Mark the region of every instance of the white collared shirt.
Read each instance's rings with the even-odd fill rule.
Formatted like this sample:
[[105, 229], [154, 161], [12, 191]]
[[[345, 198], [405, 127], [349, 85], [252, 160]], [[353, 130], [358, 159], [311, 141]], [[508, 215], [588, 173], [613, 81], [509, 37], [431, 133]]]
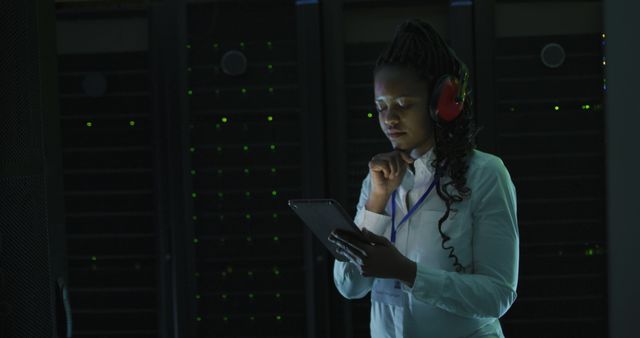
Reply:
[[[411, 288], [402, 282], [404, 306], [400, 307], [371, 301], [371, 338], [404, 337], [438, 338], [471, 337], [492, 334], [503, 337], [499, 320], [515, 301], [519, 266], [519, 233], [517, 219], [516, 190], [508, 171], [499, 157], [476, 149], [469, 157], [466, 186], [471, 189], [471, 194], [461, 202], [455, 202], [447, 220], [442, 224], [442, 231], [451, 238], [444, 246], [454, 246], [456, 255], [465, 269], [464, 273], [456, 272], [452, 260], [441, 246], [441, 236], [438, 230], [438, 221], [446, 212], [446, 205], [434, 188], [422, 204], [408, 220], [396, 229], [396, 246], [401, 253], [417, 263], [416, 280]], [[415, 174], [408, 169], [397, 191], [396, 202], [396, 225], [407, 214], [407, 199], [412, 207], [426, 190], [434, 173], [430, 163], [434, 156], [433, 148], [414, 162]], [[333, 274], [336, 287], [343, 296], [350, 299], [364, 298], [371, 290], [375, 277], [362, 277], [354, 263], [335, 261]], [[365, 227], [372, 232], [390, 239], [391, 227], [391, 198], [387, 204], [383, 215], [365, 209], [370, 190], [370, 175], [363, 180], [355, 221], [359, 228]], [[458, 191], [451, 185], [446, 189], [455, 195]], [[445, 177], [441, 179], [441, 186], [452, 179]]]

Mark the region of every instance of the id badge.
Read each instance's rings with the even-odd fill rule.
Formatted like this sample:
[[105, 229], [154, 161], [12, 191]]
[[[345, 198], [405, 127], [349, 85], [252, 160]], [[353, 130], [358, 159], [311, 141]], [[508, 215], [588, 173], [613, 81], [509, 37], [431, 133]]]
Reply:
[[395, 279], [386, 279], [376, 278], [373, 284], [371, 294], [371, 300], [382, 303], [402, 307], [403, 305], [403, 301], [404, 295], [399, 281]]

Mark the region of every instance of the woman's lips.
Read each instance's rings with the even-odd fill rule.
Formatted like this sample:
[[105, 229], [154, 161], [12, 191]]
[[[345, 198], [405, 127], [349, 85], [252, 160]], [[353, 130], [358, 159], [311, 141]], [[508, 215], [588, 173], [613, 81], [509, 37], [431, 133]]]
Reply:
[[390, 132], [386, 134], [391, 138], [396, 138], [400, 137], [405, 134], [407, 133], [404, 132]]

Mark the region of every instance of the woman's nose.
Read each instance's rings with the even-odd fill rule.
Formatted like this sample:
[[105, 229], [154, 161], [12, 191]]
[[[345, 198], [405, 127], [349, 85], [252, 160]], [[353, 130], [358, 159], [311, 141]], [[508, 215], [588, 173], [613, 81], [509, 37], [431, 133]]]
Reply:
[[394, 125], [398, 123], [399, 121], [398, 114], [394, 111], [390, 109], [389, 108], [384, 116], [383, 114], [383, 120], [386, 125]]

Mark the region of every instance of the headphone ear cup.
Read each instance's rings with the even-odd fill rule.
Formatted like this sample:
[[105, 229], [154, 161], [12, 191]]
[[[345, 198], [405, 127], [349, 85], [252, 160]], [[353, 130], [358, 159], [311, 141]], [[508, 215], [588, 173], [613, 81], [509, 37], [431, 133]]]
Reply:
[[456, 97], [459, 91], [459, 84], [457, 80], [449, 75], [443, 75], [437, 82], [430, 100], [430, 112], [431, 118], [435, 121], [441, 121], [450, 122], [460, 115], [463, 106], [463, 102], [456, 102]]

